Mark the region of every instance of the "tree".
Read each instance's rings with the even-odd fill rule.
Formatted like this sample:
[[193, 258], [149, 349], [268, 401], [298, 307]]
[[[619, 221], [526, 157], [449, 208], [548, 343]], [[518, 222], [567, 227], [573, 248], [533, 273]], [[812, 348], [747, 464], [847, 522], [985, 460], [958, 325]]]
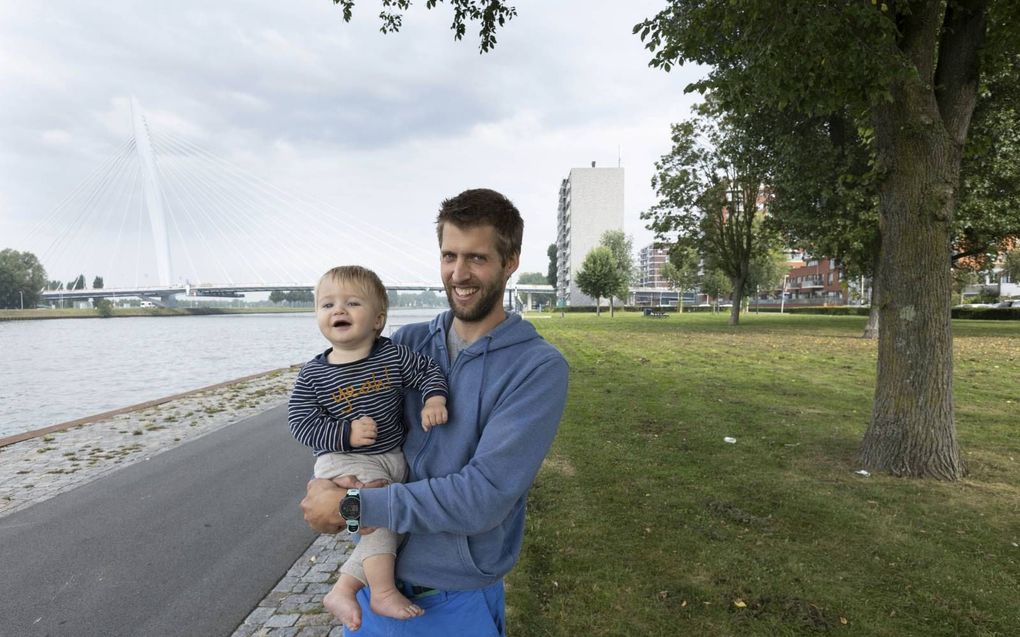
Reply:
[[716, 268], [709, 268], [705, 272], [702, 278], [701, 285], [702, 291], [709, 297], [714, 299], [713, 306], [717, 312], [719, 303], [719, 298], [730, 296], [733, 290], [732, 280], [726, 273]]
[[[461, 40], [465, 34], [469, 22], [480, 22], [479, 35], [481, 53], [490, 51], [496, 44], [495, 31], [516, 16], [516, 9], [500, 0], [449, 0], [449, 4], [454, 8], [454, 16], [452, 26], [455, 40]], [[412, 4], [409, 0], [383, 0], [379, 17], [382, 24], [379, 30], [383, 33], [398, 32], [402, 25], [403, 12]], [[351, 22], [355, 0], [334, 0], [334, 3], [342, 8], [344, 22]], [[425, 7], [431, 9], [444, 0], [425, 0]]]
[[94, 279], [92, 285], [92, 289], [103, 289], [104, 285], [104, 281], [102, 276], [97, 275]]
[[775, 243], [775, 234], [763, 221], [763, 210], [770, 194], [762, 186], [767, 182], [769, 161], [756, 132], [723, 113], [715, 101], [711, 100], [699, 109], [699, 116], [672, 126], [672, 151], [656, 162], [652, 185], [659, 200], [641, 217], [650, 221], [649, 227], [662, 239], [674, 231], [694, 242], [713, 264], [730, 278], [733, 300], [729, 323], [737, 326], [753, 258], [769, 251]]
[[678, 242], [671, 247], [668, 256], [668, 261], [663, 266], [661, 274], [678, 293], [678, 309], [682, 314], [684, 293], [696, 289], [700, 280], [700, 266], [701, 258], [696, 248], [684, 242]]
[[546, 277], [547, 276], [539, 272], [528, 272], [522, 273], [518, 276], [518, 284], [533, 285], [537, 284], [544, 285], [549, 284]]
[[621, 231], [610, 230], [604, 232], [600, 239], [600, 245], [607, 247], [611, 251], [620, 281], [619, 287], [609, 295], [611, 314], [612, 316], [614, 308], [613, 299], [618, 298], [625, 302], [629, 294], [630, 286], [637, 283], [638, 271], [633, 258], [633, 240]]
[[1004, 271], [1013, 282], [1020, 282], [1020, 248], [1017, 248], [1006, 253], [1004, 260]]
[[392, 289], [388, 289], [387, 292], [388, 303], [390, 308], [400, 307], [400, 295], [398, 291]]
[[558, 250], [556, 244], [554, 243], [547, 248], [547, 255], [549, 259], [549, 264], [547, 274], [547, 282], [555, 288], [557, 286], [558, 272], [558, 265], [557, 256]]
[[860, 449], [859, 465], [900, 475], [958, 480], [965, 472], [955, 432], [952, 381], [950, 244], [960, 188], [961, 168], [983, 69], [989, 74], [1020, 52], [1020, 4], [1006, 0], [956, 0], [949, 2], [842, 2], [791, 3], [778, 0], [671, 0], [660, 14], [635, 26], [654, 54], [652, 64], [668, 70], [672, 65], [691, 61], [713, 66], [707, 79], [690, 88], [711, 90], [721, 96], [727, 110], [746, 113], [754, 103], [809, 115], [826, 115], [848, 107], [863, 113], [873, 131], [881, 236], [877, 285], [881, 326], [875, 396], [871, 420]]
[[789, 270], [786, 256], [781, 250], [775, 249], [768, 253], [756, 256], [751, 262], [747, 287], [749, 292], [753, 291], [757, 295], [760, 290], [773, 290], [779, 287]]
[[16, 251], [12, 249], [5, 249], [0, 252], [0, 308], [20, 308], [24, 307], [33, 308], [37, 305], [40, 293], [47, 284], [47, 276], [44, 268], [33, 253]]
[[65, 290], [78, 290], [85, 289], [85, 278], [83, 274], [80, 274], [77, 278], [67, 283]]
[[616, 259], [610, 249], [604, 246], [598, 246], [590, 251], [586, 256], [579, 271], [576, 275], [576, 282], [579, 289], [585, 294], [596, 300], [596, 313], [600, 317], [601, 298], [609, 296], [618, 291], [622, 283], [621, 276]]
[[270, 292], [269, 301], [275, 304], [279, 304], [285, 300], [285, 292], [280, 290], [274, 290]]
[[107, 318], [113, 316], [113, 303], [108, 298], [101, 298], [95, 301], [95, 306], [100, 317]]

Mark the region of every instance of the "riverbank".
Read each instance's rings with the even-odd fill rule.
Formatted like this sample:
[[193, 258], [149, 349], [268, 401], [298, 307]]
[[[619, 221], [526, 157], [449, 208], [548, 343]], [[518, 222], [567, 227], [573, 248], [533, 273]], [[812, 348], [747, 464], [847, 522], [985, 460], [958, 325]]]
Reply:
[[299, 368], [295, 367], [217, 385], [23, 434], [0, 439], [0, 516], [22, 509], [101, 477], [112, 471], [149, 458], [198, 437], [262, 412], [286, 401]]
[[96, 308], [31, 309], [19, 310], [0, 309], [0, 321], [88, 318], [150, 317], [219, 315], [242, 314], [267, 314], [310, 313], [314, 311], [312, 307], [267, 307], [195, 307], [113, 308], [110, 316], [103, 317]]
[[[134, 463], [146, 461], [177, 446], [228, 426], [244, 427], [247, 419], [286, 402], [298, 370], [298, 366], [232, 381], [0, 440], [0, 518], [95, 480]], [[279, 634], [305, 637], [340, 636], [343, 630], [322, 607], [321, 599], [332, 586], [352, 547], [347, 534], [319, 537], [279, 580], [233, 633], [235, 637]]]

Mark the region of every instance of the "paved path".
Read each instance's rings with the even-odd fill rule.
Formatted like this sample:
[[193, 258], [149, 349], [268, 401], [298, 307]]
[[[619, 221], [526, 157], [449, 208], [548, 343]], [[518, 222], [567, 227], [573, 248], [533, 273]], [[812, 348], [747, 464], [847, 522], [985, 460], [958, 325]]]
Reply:
[[315, 538], [295, 510], [311, 465], [307, 451], [294, 443], [284, 425], [285, 406], [278, 407], [104, 476], [89, 483], [0, 518], [0, 633], [5, 637], [37, 635], [160, 635], [231, 635]]
[[[192, 392], [161, 404], [140, 406], [128, 412], [93, 418], [88, 423], [0, 447], [0, 528], [5, 528], [17, 512], [27, 512], [60, 495], [78, 498], [84, 485], [103, 480], [134, 465], [150, 463], [175, 448], [227, 427], [233, 431], [222, 435], [243, 435], [258, 419], [250, 418], [285, 404], [298, 370], [293, 368], [230, 384]], [[335, 580], [352, 547], [345, 536], [321, 536], [292, 564], [279, 564], [275, 584], [263, 598], [252, 598], [246, 609], [236, 608], [236, 618], [221, 623], [226, 630], [201, 635], [245, 637], [338, 637], [343, 633], [337, 622], [322, 611], [321, 600]], [[69, 622], [51, 632], [42, 620], [25, 632], [11, 633], [14, 625], [5, 621], [12, 602], [0, 596], [0, 636], [67, 635], [86, 637], [93, 633], [71, 630]], [[78, 546], [83, 534], [70, 524], [64, 524], [57, 543]], [[159, 577], [152, 564], [136, 564], [135, 578]], [[7, 581], [7, 562], [0, 553], [0, 585]], [[247, 560], [262, 560], [261, 554], [247, 555]]]

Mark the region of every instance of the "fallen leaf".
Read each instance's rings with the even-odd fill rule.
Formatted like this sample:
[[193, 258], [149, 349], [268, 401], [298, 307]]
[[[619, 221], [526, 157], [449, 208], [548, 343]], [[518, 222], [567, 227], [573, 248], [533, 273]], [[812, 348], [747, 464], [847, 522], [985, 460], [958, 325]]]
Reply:
[[669, 595], [668, 591], [660, 591], [658, 594], [658, 598], [661, 600], [665, 600], [667, 599]]
[[843, 625], [847, 625], [848, 623], [848, 622], [847, 618], [840, 616], [840, 623]]
[[746, 604], [742, 599], [738, 599], [733, 602], [735, 607], [740, 608], [746, 608]]

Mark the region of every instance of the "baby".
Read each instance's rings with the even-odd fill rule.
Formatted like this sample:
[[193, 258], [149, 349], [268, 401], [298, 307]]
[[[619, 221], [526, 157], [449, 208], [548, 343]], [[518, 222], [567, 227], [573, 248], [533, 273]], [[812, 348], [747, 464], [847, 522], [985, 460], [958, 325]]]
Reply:
[[[329, 479], [351, 474], [364, 483], [379, 479], [397, 483], [406, 480], [407, 466], [401, 447], [406, 434], [402, 416], [404, 386], [419, 390], [423, 396], [422, 424], [425, 429], [447, 422], [447, 385], [439, 366], [429, 358], [380, 336], [387, 317], [388, 301], [386, 289], [376, 274], [357, 265], [332, 268], [321, 277], [315, 289], [316, 317], [320, 331], [332, 346], [302, 367], [289, 402], [288, 424], [296, 440], [312, 448], [316, 456], [314, 476]], [[425, 612], [396, 589], [394, 577], [396, 550], [401, 537], [386, 528], [364, 534], [345, 564], [330, 596], [339, 597], [340, 618], [351, 631], [360, 627], [361, 613], [355, 595], [365, 583], [370, 587], [372, 609], [376, 614], [397, 619], [409, 619]], [[360, 526], [359, 506], [347, 506], [347, 529], [355, 533]], [[357, 490], [350, 490], [345, 502], [359, 497]]]

